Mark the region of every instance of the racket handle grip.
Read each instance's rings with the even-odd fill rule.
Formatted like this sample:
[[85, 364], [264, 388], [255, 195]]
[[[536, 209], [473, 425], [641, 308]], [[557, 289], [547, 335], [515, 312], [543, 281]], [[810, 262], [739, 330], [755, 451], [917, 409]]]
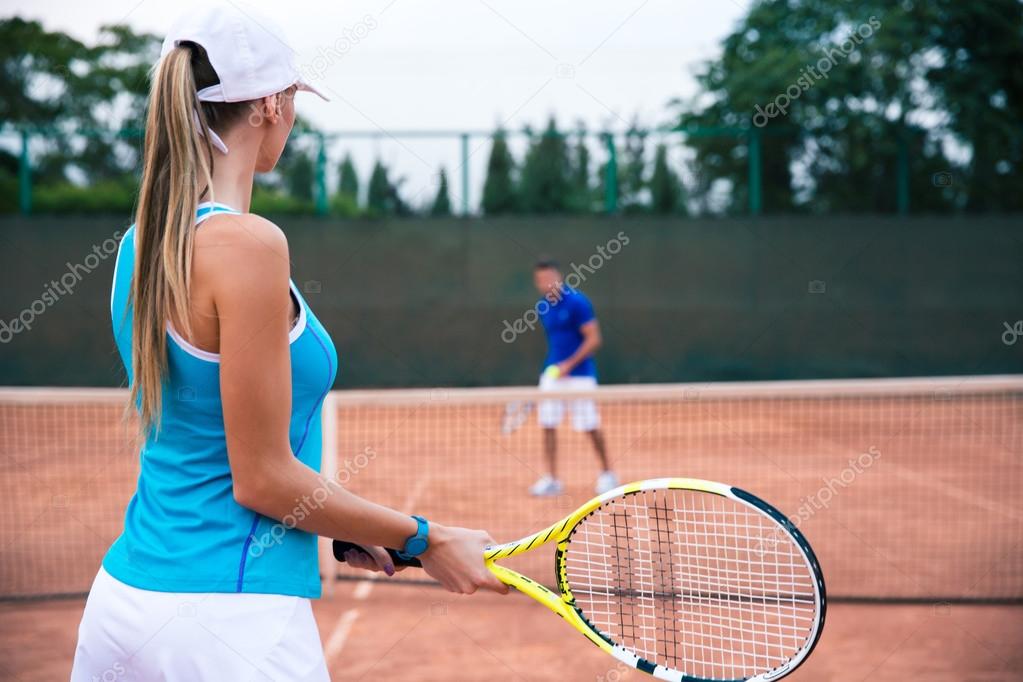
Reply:
[[[340, 562], [345, 562], [344, 554], [348, 551], [353, 549], [365, 553], [365, 550], [360, 546], [354, 543], [338, 540], [333, 540], [333, 553], [336, 560]], [[398, 555], [396, 550], [388, 548], [387, 550], [395, 566], [423, 567], [418, 558], [406, 559], [401, 559]]]

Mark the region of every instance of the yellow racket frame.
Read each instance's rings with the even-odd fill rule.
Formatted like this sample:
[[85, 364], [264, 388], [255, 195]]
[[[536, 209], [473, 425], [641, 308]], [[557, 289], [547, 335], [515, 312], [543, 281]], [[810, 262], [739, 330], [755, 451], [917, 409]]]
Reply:
[[[577, 608], [569, 585], [565, 558], [570, 536], [576, 525], [606, 502], [623, 495], [654, 489], [674, 489], [700, 491], [727, 497], [752, 506], [787, 530], [803, 551], [808, 567], [815, 576], [815, 596], [820, 616], [803, 650], [782, 668], [751, 678], [755, 680], [774, 680], [791, 672], [807, 657], [819, 638], [824, 619], [825, 595], [823, 579], [815, 555], [797, 529], [778, 511], [756, 498], [739, 496], [733, 487], [716, 482], [689, 478], [663, 478], [642, 480], [624, 485], [592, 499], [572, 513], [544, 529], [513, 542], [487, 547], [484, 552], [485, 565], [499, 580], [536, 600], [564, 619], [599, 648], [626, 664], [648, 673], [659, 679], [679, 681], [696, 679], [641, 659], [632, 652], [608, 640], [584, 619]], [[528, 577], [495, 562], [531, 551], [551, 543], [556, 543], [556, 571], [559, 594]]]

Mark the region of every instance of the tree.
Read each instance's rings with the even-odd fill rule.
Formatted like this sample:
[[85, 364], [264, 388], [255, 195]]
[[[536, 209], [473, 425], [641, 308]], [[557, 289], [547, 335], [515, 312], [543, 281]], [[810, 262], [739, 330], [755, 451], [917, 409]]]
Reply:
[[667, 146], [663, 143], [658, 145], [656, 149], [653, 169], [649, 183], [651, 198], [650, 208], [654, 213], [667, 215], [685, 211], [682, 204], [683, 193], [681, 180], [668, 163], [667, 154]]
[[519, 207], [519, 199], [514, 179], [515, 167], [515, 162], [507, 145], [506, 133], [500, 128], [493, 134], [491, 151], [487, 165], [486, 177], [483, 190], [482, 204], [483, 212], [488, 215], [500, 215], [516, 212]]
[[338, 169], [338, 182], [337, 191], [330, 199], [331, 212], [335, 215], [342, 217], [355, 217], [360, 213], [358, 200], [359, 182], [356, 170], [350, 154], [346, 153]]
[[[611, 172], [610, 165], [610, 154], [608, 150], [608, 144], [615, 144], [613, 134], [609, 132], [601, 133], [602, 148], [604, 151], [605, 159], [598, 168], [597, 189], [598, 198], [602, 206], [606, 205], [609, 192], [613, 192], [616, 205], [620, 202], [621, 196], [620, 167], [616, 159], [616, 163], [613, 175], [609, 176]], [[613, 190], [608, 187], [609, 180], [613, 180]]]
[[[852, 5], [841, 0], [766, 0], [756, 3], [723, 43], [722, 57], [707, 63], [697, 77], [701, 92], [690, 102], [681, 104], [680, 126], [730, 128], [717, 137], [689, 137], [694, 150], [698, 193], [706, 197], [711, 187], [723, 181], [734, 189], [726, 211], [745, 211], [748, 199], [748, 156], [751, 131], [759, 135], [762, 161], [763, 203], [769, 211], [799, 210], [868, 211], [889, 210], [895, 203], [894, 173], [900, 162], [900, 140], [906, 141], [911, 179], [930, 177], [930, 169], [953, 166], [943, 153], [939, 129], [922, 126], [935, 97], [920, 87], [925, 82], [935, 28], [930, 3], [893, 3], [882, 0], [866, 0]], [[942, 194], [917, 182], [911, 186], [913, 206], [938, 208], [950, 206]], [[809, 170], [795, 176], [794, 167]]]
[[452, 214], [451, 205], [449, 194], [447, 177], [445, 169], [442, 167], [439, 173], [439, 185], [438, 190], [430, 210], [430, 215], [436, 217], [449, 216]]
[[285, 178], [289, 195], [297, 199], [311, 202], [313, 198], [313, 187], [315, 172], [314, 162], [306, 152], [300, 150], [291, 160]]
[[354, 202], [357, 202], [359, 189], [359, 182], [357, 173], [350, 153], [346, 153], [339, 167], [338, 194], [347, 198]]
[[638, 120], [634, 119], [626, 132], [619, 168], [620, 208], [627, 212], [638, 212], [646, 209], [646, 140], [648, 133], [639, 126]]
[[580, 124], [570, 155], [570, 191], [568, 207], [572, 212], [588, 212], [592, 210], [594, 201], [593, 189], [590, 176], [590, 154], [587, 145], [587, 136], [585, 128]]
[[557, 129], [555, 121], [552, 116], [545, 131], [539, 135], [533, 135], [523, 166], [520, 185], [522, 207], [525, 212], [543, 214], [565, 212], [569, 205], [568, 199], [570, 192], [570, 167], [565, 139]]
[[148, 90], [148, 70], [159, 56], [160, 40], [152, 34], [137, 34], [125, 26], [102, 26], [96, 44], [87, 45], [63, 33], [47, 31], [37, 22], [14, 17], [0, 21], [0, 84], [6, 96], [0, 102], [0, 121], [46, 129], [47, 134], [41, 150], [35, 153], [34, 179], [45, 182], [66, 182], [71, 167], [88, 180], [111, 179], [133, 181], [131, 176], [138, 163], [139, 140], [128, 136], [106, 135], [78, 136], [73, 131], [83, 129], [115, 130], [122, 127], [141, 129]]
[[[57, 123], [64, 114], [64, 105], [68, 92], [67, 80], [76, 77], [71, 68], [72, 63], [85, 58], [89, 49], [81, 42], [63, 33], [46, 31], [39, 22], [14, 17], [0, 21], [0, 85], [6, 95], [0, 100], [0, 121], [46, 125]], [[46, 81], [52, 86], [45, 91], [37, 87], [40, 81]]]
[[367, 207], [369, 211], [379, 214], [385, 214], [390, 212], [391, 208], [390, 184], [387, 174], [387, 169], [379, 159], [374, 164], [371, 174], [368, 187], [367, 200]]
[[370, 214], [375, 216], [394, 215], [405, 216], [411, 214], [411, 210], [400, 196], [400, 185], [403, 181], [392, 182], [388, 175], [388, 168], [378, 159], [374, 165], [368, 185], [367, 208]]
[[974, 3], [937, 0], [922, 4], [921, 12], [930, 13], [933, 18], [927, 22], [935, 51], [926, 76], [947, 115], [947, 127], [955, 141], [968, 147], [971, 152], [958, 177], [946, 175], [956, 194], [965, 193], [965, 208], [972, 211], [1020, 211], [1023, 207], [1023, 98], [1023, 4], [1016, 0], [990, 0]]

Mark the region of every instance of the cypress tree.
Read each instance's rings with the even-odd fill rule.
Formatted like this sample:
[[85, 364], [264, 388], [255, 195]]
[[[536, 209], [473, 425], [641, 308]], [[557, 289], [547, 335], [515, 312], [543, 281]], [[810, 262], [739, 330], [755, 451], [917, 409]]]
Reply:
[[683, 200], [683, 188], [680, 178], [668, 164], [667, 157], [667, 146], [662, 143], [656, 147], [654, 165], [649, 184], [651, 195], [651, 208], [654, 213], [665, 214], [684, 212]]
[[452, 214], [446, 171], [442, 166], [439, 173], [439, 185], [437, 193], [430, 210], [430, 215], [435, 217], [448, 216]]
[[507, 144], [506, 135], [502, 129], [497, 129], [493, 135], [491, 152], [488, 160], [482, 200], [482, 208], [484, 213], [488, 215], [498, 215], [516, 212], [519, 208], [519, 202], [514, 179], [515, 163]]
[[543, 214], [565, 212], [569, 206], [570, 184], [570, 167], [566, 142], [563, 135], [558, 131], [553, 117], [543, 134], [533, 137], [523, 168], [521, 178], [521, 196], [523, 209], [527, 212]]

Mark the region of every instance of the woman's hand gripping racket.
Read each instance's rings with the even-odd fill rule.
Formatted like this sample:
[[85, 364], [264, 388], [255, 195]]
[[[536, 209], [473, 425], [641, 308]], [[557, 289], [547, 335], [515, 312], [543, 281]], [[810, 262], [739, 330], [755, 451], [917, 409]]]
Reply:
[[[825, 586], [819, 565], [806, 539], [780, 511], [749, 493], [726, 485], [696, 479], [653, 479], [628, 484], [591, 500], [564, 519], [519, 541], [485, 548], [485, 565], [503, 582], [532, 597], [562, 617], [597, 646], [623, 662], [661, 679], [679, 682], [758, 680], [775, 680], [795, 670], [812, 651], [821, 634], [826, 610]], [[556, 592], [495, 562], [552, 543], [556, 543]], [[334, 555], [341, 561], [354, 544], [334, 541]], [[419, 561], [402, 562], [392, 553], [395, 562], [418, 566]]]

